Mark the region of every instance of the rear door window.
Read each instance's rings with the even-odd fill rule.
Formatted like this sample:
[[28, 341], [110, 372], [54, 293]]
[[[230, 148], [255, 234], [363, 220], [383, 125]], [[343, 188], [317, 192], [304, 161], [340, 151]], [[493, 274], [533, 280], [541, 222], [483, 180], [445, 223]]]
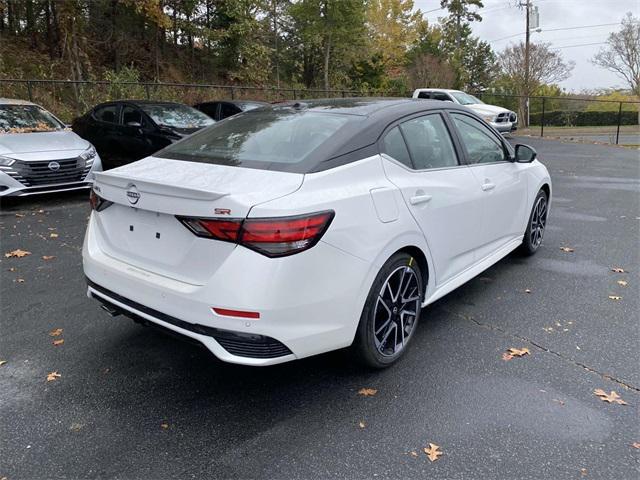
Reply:
[[450, 136], [447, 128], [441, 115], [437, 114], [430, 114], [432, 115], [421, 116], [405, 122], [401, 126], [408, 148], [415, 169], [420, 170], [453, 167], [459, 165], [456, 153]]
[[100, 121], [108, 123], [118, 123], [118, 113], [119, 107], [117, 104], [109, 105], [97, 108], [94, 112], [94, 118]]
[[241, 112], [241, 109], [236, 106], [232, 104], [226, 103], [221, 103], [220, 119], [223, 119], [231, 116]]

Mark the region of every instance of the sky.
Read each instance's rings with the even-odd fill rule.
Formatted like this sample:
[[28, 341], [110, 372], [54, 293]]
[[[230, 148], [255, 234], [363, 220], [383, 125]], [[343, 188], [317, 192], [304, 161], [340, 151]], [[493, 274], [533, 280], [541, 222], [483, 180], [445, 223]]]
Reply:
[[[627, 12], [632, 12], [635, 17], [640, 17], [640, 0], [531, 0], [533, 6], [538, 6], [541, 32], [532, 32], [530, 41], [551, 43], [552, 47], [572, 47], [558, 49], [565, 61], [574, 61], [575, 65], [570, 78], [560, 83], [561, 87], [572, 92], [605, 88], [628, 88], [622, 79], [610, 72], [592, 64], [589, 60], [605, 45], [582, 45], [606, 42], [609, 33], [619, 30], [621, 25], [593, 26], [597, 25], [619, 23]], [[482, 22], [472, 22], [472, 34], [490, 43], [495, 52], [499, 52], [512, 42], [516, 43], [525, 38], [525, 12], [514, 5], [518, 0], [483, 0], [484, 7], [479, 12], [483, 18]], [[414, 8], [423, 11], [426, 19], [433, 23], [437, 22], [439, 17], [446, 16], [446, 10], [440, 10], [440, 0], [414, 0]], [[579, 26], [590, 26], [588, 28], [554, 31], [548, 30]], [[512, 38], [502, 39], [513, 34]]]

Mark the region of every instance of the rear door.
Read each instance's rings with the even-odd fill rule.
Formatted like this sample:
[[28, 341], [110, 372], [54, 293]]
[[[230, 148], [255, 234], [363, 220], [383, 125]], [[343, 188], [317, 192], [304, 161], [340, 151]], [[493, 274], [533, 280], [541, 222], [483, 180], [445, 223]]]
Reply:
[[522, 236], [524, 221], [527, 214], [527, 196], [526, 165], [510, 161], [508, 148], [501, 136], [477, 119], [465, 113], [450, 111], [449, 114], [455, 127], [465, 153], [465, 157], [482, 193], [483, 215], [483, 227], [476, 233], [482, 245], [479, 251], [480, 259], [485, 257], [516, 238]]
[[381, 139], [380, 148], [385, 158], [384, 167], [387, 176], [401, 191], [407, 206], [425, 235], [434, 262], [436, 285], [441, 285], [473, 265], [476, 256], [475, 252], [478, 245], [477, 233], [482, 227], [480, 192], [476, 180], [468, 167], [459, 160], [459, 153], [451, 136], [445, 117], [440, 113], [431, 113], [412, 118], [390, 128]]
[[87, 138], [96, 148], [101, 156], [110, 157], [121, 152], [118, 143], [119, 138], [118, 125], [120, 114], [120, 106], [116, 103], [98, 106], [89, 117], [90, 126], [87, 130]]

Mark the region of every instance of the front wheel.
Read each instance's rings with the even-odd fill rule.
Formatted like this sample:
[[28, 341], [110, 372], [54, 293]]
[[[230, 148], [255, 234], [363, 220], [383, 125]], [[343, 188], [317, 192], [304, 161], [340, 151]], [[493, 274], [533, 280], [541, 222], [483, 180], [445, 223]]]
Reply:
[[354, 344], [355, 353], [360, 361], [369, 367], [384, 368], [397, 361], [404, 352], [415, 331], [420, 315], [424, 292], [421, 271], [416, 259], [406, 253], [396, 253], [383, 265], [372, 286], [361, 316]]
[[521, 251], [526, 255], [533, 255], [538, 249], [542, 242], [547, 220], [548, 210], [548, 198], [545, 190], [540, 190], [537, 195], [530, 216], [527, 228], [523, 240]]

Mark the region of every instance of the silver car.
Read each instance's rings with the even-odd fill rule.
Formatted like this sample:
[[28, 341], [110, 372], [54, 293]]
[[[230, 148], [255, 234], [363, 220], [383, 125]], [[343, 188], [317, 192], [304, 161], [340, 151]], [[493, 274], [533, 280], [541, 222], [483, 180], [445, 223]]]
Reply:
[[0, 197], [13, 196], [24, 196], [43, 193], [91, 188], [95, 171], [102, 171], [101, 161], [94, 147], [88, 142], [71, 131], [58, 119], [44, 108], [27, 101], [0, 98]]

